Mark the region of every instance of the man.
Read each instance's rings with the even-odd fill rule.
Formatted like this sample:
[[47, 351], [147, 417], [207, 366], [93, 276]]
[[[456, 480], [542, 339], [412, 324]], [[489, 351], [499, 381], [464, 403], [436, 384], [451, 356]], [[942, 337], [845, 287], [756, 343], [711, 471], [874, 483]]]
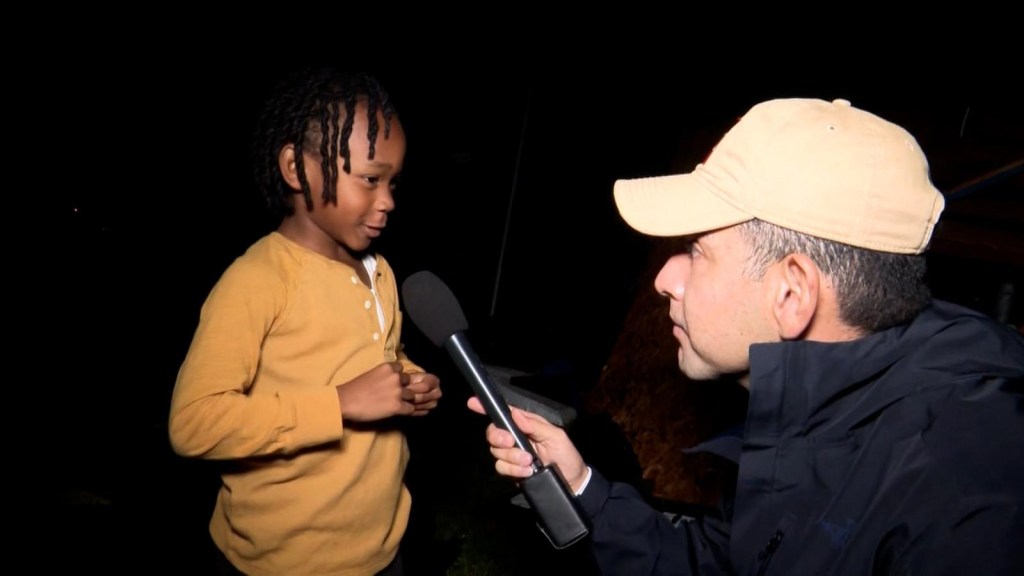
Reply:
[[[680, 369], [694, 380], [734, 374], [751, 391], [735, 495], [722, 518], [703, 518], [675, 526], [644, 502], [631, 486], [610, 482], [586, 465], [564, 431], [531, 414], [514, 410], [515, 423], [531, 438], [543, 463], [556, 464], [592, 521], [592, 544], [598, 563], [607, 574], [1023, 574], [1024, 537], [1024, 342], [1018, 334], [983, 315], [931, 298], [924, 281], [924, 255], [945, 200], [930, 182], [927, 160], [913, 137], [902, 128], [842, 101], [787, 99], [758, 103], [726, 134], [706, 161], [688, 174], [616, 182], [615, 197], [621, 216], [636, 230], [654, 236], [686, 236], [692, 241], [687, 252], [668, 259], [654, 285], [668, 299]], [[498, 473], [514, 478], [528, 477], [530, 456], [516, 448], [508, 432], [490, 425], [487, 434]], [[478, 400], [470, 399], [470, 408], [481, 412]]]

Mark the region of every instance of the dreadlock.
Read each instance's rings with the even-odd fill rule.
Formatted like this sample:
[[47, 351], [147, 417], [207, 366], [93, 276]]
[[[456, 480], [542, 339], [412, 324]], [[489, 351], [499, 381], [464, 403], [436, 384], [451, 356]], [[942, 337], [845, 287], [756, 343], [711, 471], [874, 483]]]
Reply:
[[283, 147], [290, 144], [294, 146], [301, 191], [308, 209], [313, 209], [312, 194], [301, 158], [304, 151], [317, 151], [324, 182], [322, 197], [324, 201], [335, 202], [339, 156], [344, 160], [343, 169], [348, 174], [351, 169], [349, 143], [357, 104], [363, 103], [367, 106], [368, 122], [369, 158], [374, 159], [375, 143], [379, 129], [377, 116], [379, 111], [384, 119], [384, 137], [389, 138], [392, 120], [397, 116], [390, 97], [376, 79], [367, 74], [342, 72], [329, 68], [304, 70], [293, 74], [278, 85], [266, 102], [260, 115], [253, 148], [256, 183], [274, 216], [291, 215], [294, 210], [290, 200], [294, 192], [285, 182], [278, 163], [278, 156]]

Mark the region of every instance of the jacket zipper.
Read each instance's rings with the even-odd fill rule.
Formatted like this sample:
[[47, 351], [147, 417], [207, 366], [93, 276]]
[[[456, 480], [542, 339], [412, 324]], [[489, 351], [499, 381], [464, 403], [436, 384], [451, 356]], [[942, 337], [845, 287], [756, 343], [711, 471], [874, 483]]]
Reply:
[[771, 559], [781, 542], [784, 536], [782, 530], [777, 530], [763, 550], [759, 552], [757, 558], [760, 564], [757, 574], [759, 576], [764, 576], [766, 572]]

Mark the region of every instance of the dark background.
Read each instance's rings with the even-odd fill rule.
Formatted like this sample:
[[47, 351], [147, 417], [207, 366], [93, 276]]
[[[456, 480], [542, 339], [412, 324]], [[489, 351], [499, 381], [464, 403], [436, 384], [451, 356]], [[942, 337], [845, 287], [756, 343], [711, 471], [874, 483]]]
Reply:
[[[47, 87], [28, 110], [44, 147], [18, 145], [35, 157], [31, 176], [51, 212], [25, 211], [13, 216], [31, 243], [51, 255], [26, 267], [39, 290], [41, 318], [23, 341], [46, 406], [45, 440], [33, 454], [31, 487], [56, 523], [42, 522], [56, 542], [76, 542], [54, 561], [105, 567], [133, 554], [184, 568], [202, 545], [216, 485], [208, 466], [171, 455], [165, 432], [170, 394], [206, 294], [228, 263], [270, 228], [251, 182], [247, 153], [256, 112], [265, 90], [292, 64], [257, 53], [198, 59], [165, 54], [126, 58], [119, 51], [69, 57], [29, 77]], [[637, 291], [654, 242], [630, 231], [617, 217], [610, 193], [615, 179], [690, 170], [732, 123], [757, 101], [777, 97], [842, 98], [909, 128], [932, 160], [933, 180], [945, 193], [1024, 156], [1021, 100], [1005, 62], [967, 58], [928, 68], [885, 67], [753, 66], [741, 73], [702, 73], [703, 66], [581, 68], [568, 66], [486, 68], [463, 65], [408, 66], [409, 72], [376, 72], [395, 98], [410, 146], [396, 208], [378, 245], [401, 279], [418, 270], [431, 269], [449, 284], [465, 309], [474, 341], [484, 361], [528, 371], [571, 370], [583, 393], [594, 385]], [[936, 239], [935, 292], [992, 313], [1001, 286], [1020, 285], [1020, 174], [965, 197], [948, 213], [968, 231]], [[463, 494], [489, 468], [480, 421], [462, 408], [468, 389], [410, 322], [405, 331], [409, 355], [445, 378], [445, 406], [415, 426], [413, 470], [424, 509], [431, 511], [431, 489]], [[1019, 302], [1010, 312], [1020, 324]]]

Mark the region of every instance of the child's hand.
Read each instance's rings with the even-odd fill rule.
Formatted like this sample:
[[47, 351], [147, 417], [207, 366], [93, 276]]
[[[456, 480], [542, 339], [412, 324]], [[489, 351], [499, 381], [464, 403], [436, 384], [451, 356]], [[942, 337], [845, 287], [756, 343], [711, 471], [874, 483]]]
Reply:
[[442, 395], [439, 379], [437, 376], [427, 373], [414, 373], [409, 376], [409, 381], [408, 388], [414, 392], [413, 401], [414, 409], [412, 416], [422, 416], [427, 414], [431, 410], [437, 406], [438, 402]]
[[415, 403], [417, 391], [410, 387], [410, 375], [404, 373], [401, 364], [397, 362], [383, 363], [348, 382], [336, 387], [343, 418], [350, 421], [372, 421], [384, 419], [396, 415], [407, 415], [415, 413], [417, 409]]

